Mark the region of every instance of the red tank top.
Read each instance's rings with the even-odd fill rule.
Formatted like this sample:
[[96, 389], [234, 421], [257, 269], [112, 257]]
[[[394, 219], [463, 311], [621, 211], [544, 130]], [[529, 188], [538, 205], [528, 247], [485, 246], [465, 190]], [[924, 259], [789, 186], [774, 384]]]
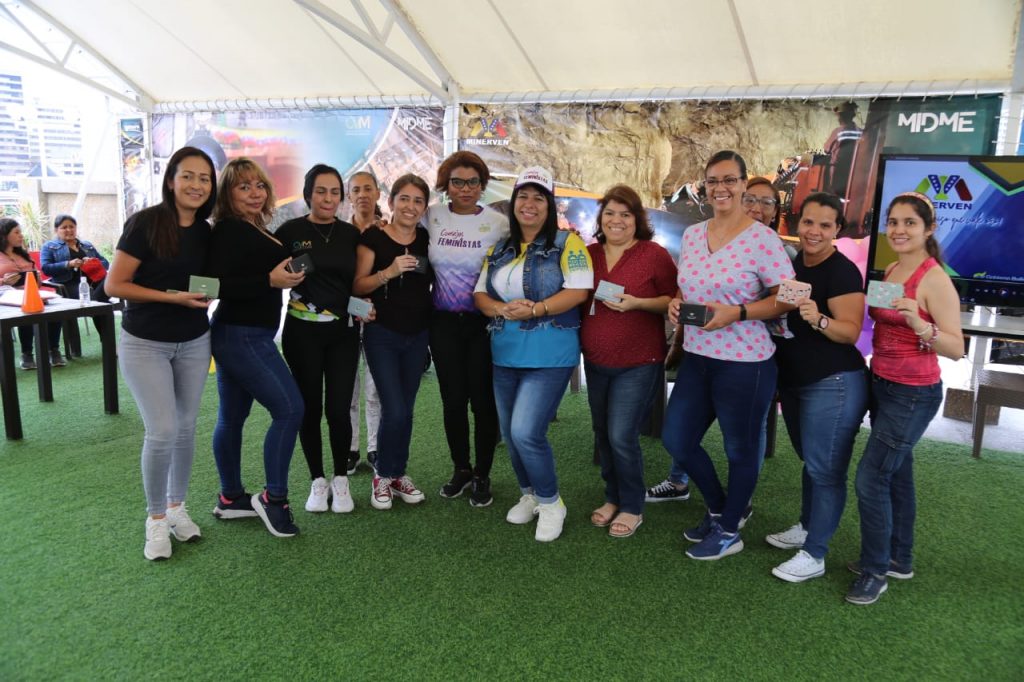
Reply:
[[[937, 354], [932, 350], [921, 350], [919, 343], [919, 338], [897, 310], [871, 307], [868, 314], [874, 321], [872, 371], [879, 376], [893, 382], [914, 386], [929, 386], [941, 381]], [[904, 296], [916, 300], [918, 285], [926, 273], [939, 263], [929, 256], [912, 274], [904, 284]], [[934, 319], [919, 306], [918, 313], [923, 320], [932, 323]]]

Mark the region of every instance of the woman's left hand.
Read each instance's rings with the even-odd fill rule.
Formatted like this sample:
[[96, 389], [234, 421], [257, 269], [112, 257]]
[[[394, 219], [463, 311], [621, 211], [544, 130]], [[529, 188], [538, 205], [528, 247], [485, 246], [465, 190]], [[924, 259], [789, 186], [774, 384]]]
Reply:
[[15, 271], [4, 274], [2, 277], [2, 283], [6, 285], [14, 285], [20, 278], [22, 273], [18, 271]]
[[640, 299], [630, 294], [623, 293], [618, 295], [620, 301], [602, 301], [603, 304], [610, 309], [619, 312], [625, 312], [636, 309], [640, 306]]
[[519, 321], [529, 319], [534, 317], [533, 311], [535, 303], [527, 299], [516, 299], [505, 305], [501, 311], [502, 315], [506, 319]]
[[79, 258], [77, 259], [73, 259], [68, 261], [68, 265], [69, 269], [79, 269], [82, 265], [86, 259]]
[[703, 328], [706, 332], [722, 328], [739, 321], [739, 314], [736, 305], [726, 304], [712, 301], [704, 304], [712, 310], [713, 316]]
[[[900, 297], [893, 300], [893, 304], [897, 310], [915, 333], [921, 327], [923, 322], [918, 313], [918, 302], [914, 299], [904, 297]], [[919, 324], [914, 324], [916, 320]]]
[[367, 316], [358, 318], [361, 322], [365, 323], [372, 322], [376, 320], [376, 311], [375, 306], [372, 305], [372, 300], [369, 298], [363, 298], [362, 300], [366, 302], [371, 304], [370, 310]]

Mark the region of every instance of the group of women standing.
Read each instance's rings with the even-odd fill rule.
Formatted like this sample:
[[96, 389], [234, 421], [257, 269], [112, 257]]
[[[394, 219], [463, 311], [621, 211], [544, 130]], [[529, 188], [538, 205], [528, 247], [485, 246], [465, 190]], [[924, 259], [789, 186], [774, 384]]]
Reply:
[[[198, 149], [184, 148], [167, 163], [162, 202], [129, 220], [105, 288], [127, 301], [120, 364], [147, 426], [141, 462], [148, 505], [146, 558], [167, 558], [173, 537], [184, 542], [202, 534], [183, 505], [194, 451], [194, 426], [211, 352], [216, 362], [220, 406], [212, 444], [222, 486], [214, 514], [223, 520], [259, 516], [276, 537], [298, 534], [288, 502], [287, 474], [296, 437], [300, 439], [312, 480], [306, 511], [347, 513], [354, 507], [347, 479], [358, 461], [350, 415], [361, 343], [380, 398], [381, 426], [370, 502], [377, 509], [389, 509], [395, 496], [412, 505], [425, 498], [407, 473], [414, 404], [429, 347], [436, 365], [453, 472], [440, 496], [454, 498], [468, 490], [472, 507], [491, 505], [490, 471], [500, 430], [522, 495], [505, 517], [513, 525], [536, 521], [536, 540], [558, 539], [566, 516], [547, 430], [582, 351], [606, 501], [589, 518], [613, 537], [629, 537], [642, 525], [645, 494], [639, 427], [660, 385], [665, 354], [664, 315], [677, 324], [696, 305], [707, 317], [684, 327], [682, 359], [661, 437], [678, 473], [688, 474], [708, 505], [702, 522], [684, 533], [691, 559], [717, 559], [743, 550], [741, 534], [763, 462], [766, 417], [777, 388], [793, 445], [804, 464], [799, 523], [766, 539], [771, 545], [799, 551], [772, 573], [796, 583], [822, 575], [827, 545], [841, 518], [854, 439], [868, 407], [874, 427], [856, 477], [864, 546], [848, 601], [871, 604], [886, 588], [886, 577], [911, 577], [913, 514], [912, 449], [942, 399], [936, 353], [956, 357], [963, 351], [956, 294], [938, 263], [934, 212], [925, 196], [902, 194], [889, 207], [886, 236], [900, 258], [885, 275], [905, 288], [889, 309], [870, 309], [878, 327], [870, 379], [856, 347], [865, 311], [861, 275], [832, 243], [843, 227], [841, 201], [829, 194], [813, 194], [804, 201], [798, 223], [801, 250], [793, 261], [770, 226], [778, 200], [769, 183], [748, 182], [744, 160], [734, 152], [719, 152], [706, 163], [705, 189], [714, 217], [684, 232], [678, 265], [656, 242], [639, 195], [626, 185], [613, 186], [600, 200], [595, 243], [587, 247], [576, 233], [558, 229], [553, 177], [540, 166], [524, 170], [515, 183], [507, 217], [478, 204], [491, 176], [481, 158], [469, 152], [455, 152], [440, 167], [436, 187], [448, 200], [429, 208], [429, 187], [416, 175], [401, 176], [390, 188], [391, 222], [368, 221], [370, 205], [357, 207], [365, 225], [358, 227], [335, 217], [344, 197], [344, 180], [335, 168], [317, 164], [305, 176], [303, 194], [310, 211], [271, 233], [265, 228], [274, 206], [272, 185], [260, 166], [245, 158], [228, 162], [217, 184], [212, 161]], [[241, 478], [242, 429], [255, 399], [271, 413], [263, 448], [266, 483], [261, 493], [248, 494]], [[724, 485], [700, 440], [716, 419], [722, 431], [729, 472]], [[189, 292], [189, 278], [200, 275], [218, 278], [219, 304], [209, 324], [205, 294]], [[810, 295], [789, 305], [776, 300], [780, 285], [792, 279], [811, 284]], [[319, 423], [326, 414], [334, 475], [327, 481]], [[353, 177], [352, 190], [369, 196], [377, 181], [364, 172]], [[289, 293], [280, 355], [274, 342], [285, 288]]]

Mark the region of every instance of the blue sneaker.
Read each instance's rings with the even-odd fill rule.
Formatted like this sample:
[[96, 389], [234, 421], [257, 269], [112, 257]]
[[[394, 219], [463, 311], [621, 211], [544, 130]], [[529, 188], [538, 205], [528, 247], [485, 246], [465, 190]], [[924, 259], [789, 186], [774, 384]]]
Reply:
[[742, 551], [744, 544], [738, 532], [730, 533], [724, 531], [717, 521], [711, 520], [711, 530], [704, 539], [686, 552], [687, 557], [698, 560], [716, 560]]
[[711, 530], [712, 524], [716, 522], [720, 518], [721, 514], [713, 514], [708, 510], [699, 525], [693, 528], [686, 529], [683, 534], [683, 538], [688, 541], [694, 543], [700, 543], [705, 539]]
[[887, 589], [887, 580], [885, 576], [877, 576], [868, 572], [863, 572], [852, 585], [845, 598], [847, 602], [859, 605], [867, 605], [875, 603]]

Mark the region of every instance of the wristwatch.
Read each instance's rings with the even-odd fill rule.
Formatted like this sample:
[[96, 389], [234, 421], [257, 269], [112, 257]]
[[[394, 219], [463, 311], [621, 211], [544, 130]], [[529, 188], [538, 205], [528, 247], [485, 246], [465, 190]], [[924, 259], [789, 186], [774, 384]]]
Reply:
[[816, 326], [818, 330], [822, 331], [826, 330], [829, 324], [829, 318], [823, 314], [819, 318]]

